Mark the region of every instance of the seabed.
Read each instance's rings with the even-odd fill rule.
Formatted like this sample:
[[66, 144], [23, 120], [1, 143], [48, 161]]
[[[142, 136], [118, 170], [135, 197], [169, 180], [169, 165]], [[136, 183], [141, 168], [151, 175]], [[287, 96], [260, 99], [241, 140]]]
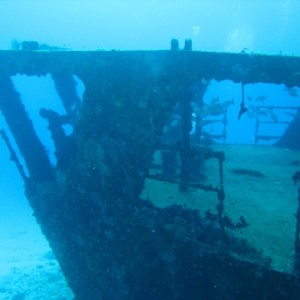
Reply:
[[[247, 145], [213, 145], [212, 148], [217, 151], [224, 151], [225, 155], [224, 170], [224, 183], [226, 195], [224, 214], [231, 218], [233, 222], [237, 222], [242, 215], [250, 225], [243, 228], [230, 230], [233, 235], [247, 240], [252, 247], [261, 251], [265, 255], [271, 258], [271, 267], [279, 272], [293, 273], [295, 251], [294, 247], [295, 237], [297, 203], [297, 188], [291, 179], [292, 175], [298, 170], [299, 166], [292, 165], [294, 161], [298, 161], [299, 157], [298, 151], [269, 146]], [[213, 213], [216, 213], [217, 198], [215, 193], [202, 191], [201, 189], [190, 188], [187, 193], [181, 193], [176, 184], [147, 179], [141, 198], [151, 199], [154, 204], [160, 207], [166, 207], [174, 204], [198, 210], [201, 216], [205, 219], [205, 212], [209, 210]], [[219, 174], [217, 161], [207, 160], [205, 166], [206, 181], [216, 186], [219, 181]], [[242, 168], [259, 172], [266, 176], [261, 178], [256, 176], [236, 174], [232, 171]]]

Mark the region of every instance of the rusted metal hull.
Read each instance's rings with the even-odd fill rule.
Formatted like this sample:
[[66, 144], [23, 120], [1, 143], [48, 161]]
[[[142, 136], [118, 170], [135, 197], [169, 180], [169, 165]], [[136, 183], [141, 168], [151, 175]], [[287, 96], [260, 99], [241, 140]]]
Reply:
[[[44, 76], [48, 73], [65, 73], [77, 75], [85, 84], [85, 92], [81, 114], [73, 135], [75, 146], [68, 167], [62, 170], [53, 169], [53, 175], [48, 178], [32, 178], [26, 184], [26, 194], [37, 219], [57, 258], [68, 282], [78, 300], [119, 299], [254, 299], [298, 299], [299, 288], [295, 275], [275, 272], [269, 268], [268, 259], [242, 241], [233, 237], [216, 226], [200, 218], [196, 211], [174, 206], [163, 209], [155, 207], [151, 202], [139, 198], [154, 152], [158, 147], [164, 124], [170, 115], [173, 105], [186, 96], [186, 91], [198, 81], [212, 79], [248, 83], [264, 82], [300, 86], [300, 59], [296, 57], [194, 52], [146, 51], [120, 52], [52, 52], [0, 51], [1, 76], [20, 74]], [[44, 167], [33, 164], [33, 168]]]

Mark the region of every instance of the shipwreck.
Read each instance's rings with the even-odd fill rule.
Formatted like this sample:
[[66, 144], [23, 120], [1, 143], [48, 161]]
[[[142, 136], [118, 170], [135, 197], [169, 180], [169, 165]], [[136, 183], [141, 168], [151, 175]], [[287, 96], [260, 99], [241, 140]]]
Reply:
[[[0, 109], [8, 125], [9, 132], [2, 130], [1, 134], [24, 181], [26, 195], [37, 221], [54, 252], [66, 279], [77, 300], [208, 299], [300, 299], [299, 267], [299, 209], [296, 218], [291, 215], [297, 226], [289, 229], [295, 232], [293, 271], [283, 272], [273, 267], [269, 257], [240, 237], [232, 234], [231, 230], [248, 226], [248, 220], [241, 216], [239, 220], [231, 221], [225, 216], [226, 191], [223, 172], [227, 152], [217, 151], [190, 136], [196, 85], [199, 98], [204, 92], [204, 85], [211, 80], [230, 80], [241, 85], [241, 92], [239, 118], [246, 112], [244, 86], [256, 83], [284, 84], [288, 87], [300, 87], [300, 57], [295, 57], [240, 53], [217, 53], [175, 49], [168, 51], [55, 51], [26, 49], [14, 51], [0, 51]], [[11, 77], [17, 74], [32, 76], [51, 75], [66, 112], [64, 116], [43, 107], [39, 115], [48, 121], [48, 127], [55, 145], [56, 165], [52, 164], [46, 151], [37, 134], [19, 93], [15, 90]], [[157, 206], [151, 197], [142, 196], [146, 179], [175, 185], [183, 195], [191, 188], [203, 190], [216, 196], [215, 211], [206, 211], [206, 218], [198, 210], [180, 205]], [[170, 137], [164, 138], [164, 129], [176, 106], [180, 106], [179, 113], [182, 121], [174, 143]], [[201, 168], [210, 158], [217, 163], [217, 184], [213, 185], [204, 181]], [[277, 144], [297, 149], [292, 126], [298, 126], [296, 121]], [[82, 102], [76, 94], [73, 79], [74, 74], [84, 83], [85, 89]], [[73, 127], [72, 133], [67, 135], [62, 128], [65, 123]], [[153, 158], [159, 150], [163, 161], [153, 164]], [[26, 165], [22, 165], [16, 146]], [[178, 167], [174, 167], [174, 160], [179, 161]]]

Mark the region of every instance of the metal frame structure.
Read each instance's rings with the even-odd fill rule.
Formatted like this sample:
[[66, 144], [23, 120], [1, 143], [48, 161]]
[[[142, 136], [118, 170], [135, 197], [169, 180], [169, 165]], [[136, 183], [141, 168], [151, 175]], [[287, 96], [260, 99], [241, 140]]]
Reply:
[[[153, 154], [158, 148], [164, 125], [172, 110], [172, 106], [178, 102], [184, 103], [184, 121], [187, 130], [191, 123], [190, 87], [199, 80], [231, 80], [242, 85], [259, 82], [300, 86], [300, 57], [294, 57], [183, 51], [113, 51], [109, 52], [45, 51], [0, 51], [0, 108], [26, 164], [29, 174], [25, 181], [26, 195], [34, 211], [36, 218], [51, 246], [66, 278], [77, 300], [198, 299], [298, 299], [300, 294], [297, 269], [294, 274], [285, 274], [271, 269], [267, 258], [246, 243], [234, 237], [222, 227], [200, 218], [197, 211], [177, 206], [159, 208], [139, 197], [148, 172]], [[52, 167], [46, 153], [39, 140], [18, 94], [9, 77], [18, 74], [43, 76], [49, 74], [77, 75], [83, 82], [86, 88], [79, 118], [74, 121], [73, 145], [67, 154], [70, 158], [68, 164], [60, 167]], [[183, 137], [186, 153], [181, 159], [186, 159], [190, 145], [188, 134]], [[220, 205], [223, 205], [223, 196], [220, 192]]]

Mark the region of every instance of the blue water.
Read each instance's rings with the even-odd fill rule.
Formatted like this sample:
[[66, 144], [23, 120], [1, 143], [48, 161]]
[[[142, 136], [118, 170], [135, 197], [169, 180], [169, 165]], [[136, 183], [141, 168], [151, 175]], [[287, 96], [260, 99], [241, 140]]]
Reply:
[[36, 40], [43, 43], [80, 50], [103, 49], [107, 50], [116, 49], [135, 49], [156, 50], [167, 49], [171, 38], [178, 38], [182, 45], [185, 38], [192, 38], [194, 50], [213, 51], [228, 51], [239, 52], [244, 48], [248, 51], [277, 54], [279, 53], [296, 55], [300, 53], [299, 21], [298, 14], [300, 3], [296, 0], [271, 0], [259, 1], [229, 0], [225, 1], [215, 0], [206, 0], [202, 1], [190, 0], [185, 1], [179, 0], [172, 1], [168, 0], [163, 1], [155, 0], [150, 2], [145, 0], [111, 1], [100, 0], [96, 1], [40, 1], [36, 0], [20, 1], [1, 0], [0, 5], [1, 16], [0, 21], [0, 49], [9, 49], [12, 40]]
[[[77, 50], [168, 50], [171, 38], [177, 38], [182, 48], [185, 39], [192, 39], [194, 51], [238, 52], [289, 55], [300, 56], [299, 16], [300, 1], [296, 0], [225, 0], [227, 1], [215, 0], [196, 1], [192, 0], [112, 1], [107, 0], [91, 1], [76, 1], [0, 0], [0, 50], [11, 49], [13, 40], [18, 42], [32, 40], [54, 46]], [[52, 108], [59, 113], [64, 111], [50, 77], [29, 77], [18, 75], [13, 78], [16, 89], [20, 94], [39, 136], [47, 149], [52, 163], [55, 164], [54, 149], [46, 123], [38, 114], [40, 107]], [[221, 103], [234, 99], [232, 105], [228, 106], [228, 126], [227, 143], [255, 144], [254, 128], [257, 117], [249, 113], [239, 120], [237, 118], [241, 96], [241, 86], [228, 81], [220, 82], [212, 81], [209, 86], [204, 97], [204, 103], [209, 104], [212, 98], [218, 97]], [[0, 206], [3, 212], [8, 203], [27, 201], [23, 194], [23, 184], [18, 172], [2, 140], [0, 140]], [[255, 110], [258, 105], [268, 105], [300, 107], [299, 90], [296, 90], [296, 95], [290, 95], [283, 85], [254, 84], [245, 86], [245, 92], [248, 106]], [[261, 128], [263, 134], [275, 133], [279, 135], [284, 133], [286, 125]], [[293, 111], [278, 110], [275, 115], [282, 121], [293, 121]], [[210, 133], [216, 133], [222, 129], [215, 125], [206, 129]], [[84, 90], [82, 83], [78, 79], [78, 94], [81, 98]], [[0, 128], [8, 128], [1, 114], [0, 114]]]

